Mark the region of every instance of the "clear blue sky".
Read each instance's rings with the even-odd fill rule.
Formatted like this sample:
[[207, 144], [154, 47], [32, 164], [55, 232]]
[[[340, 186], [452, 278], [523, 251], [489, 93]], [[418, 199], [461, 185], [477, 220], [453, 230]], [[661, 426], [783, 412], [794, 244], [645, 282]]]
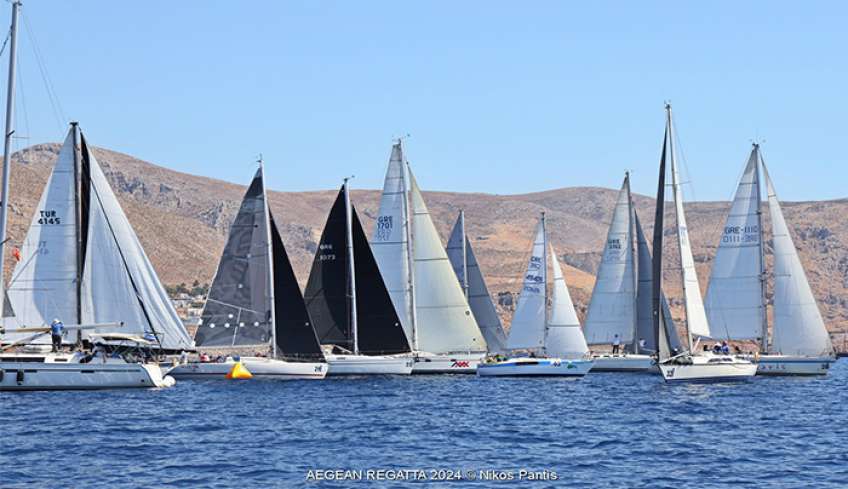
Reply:
[[[635, 191], [653, 194], [663, 125], [663, 100], [673, 101], [679, 136], [698, 200], [730, 198], [753, 138], [765, 139], [764, 154], [783, 200], [844, 198], [848, 163], [842, 143], [848, 130], [848, 70], [846, 60], [848, 5], [837, 2], [683, 2], [309, 1], [71, 1], [25, 0], [24, 12], [42, 54], [66, 118], [78, 119], [92, 144], [118, 150], [177, 170], [245, 183], [251, 178], [257, 153], [265, 154], [271, 187], [280, 190], [336, 189], [345, 175], [355, 174], [357, 188], [380, 188], [393, 136], [410, 133], [407, 150], [423, 189], [519, 194], [566, 186], [619, 186], [625, 167], [634, 170]], [[20, 54], [27, 115], [17, 118], [29, 142], [58, 141], [64, 133], [48, 102], [26, 29], [22, 29]], [[9, 5], [1, 3], [3, 24], [8, 23]]]

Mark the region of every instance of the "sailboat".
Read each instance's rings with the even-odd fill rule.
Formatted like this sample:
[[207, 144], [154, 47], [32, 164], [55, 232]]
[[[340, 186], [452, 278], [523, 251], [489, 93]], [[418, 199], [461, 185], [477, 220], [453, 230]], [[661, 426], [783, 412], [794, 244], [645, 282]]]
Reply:
[[[552, 247], [548, 242], [545, 224], [545, 216], [543, 212], [536, 229], [532, 251], [505, 347], [514, 355], [504, 360], [490, 357], [487, 362], [479, 365], [477, 372], [479, 376], [557, 376], [582, 377], [593, 367], [593, 361], [588, 358], [589, 351], [567, 288], [561, 268]], [[553, 288], [549, 289], [547, 282], [547, 272], [549, 256], [553, 271]], [[520, 351], [529, 352], [526, 356], [516, 355]], [[547, 307], [549, 300], [551, 304], [550, 315]]]
[[192, 362], [176, 366], [168, 373], [178, 379], [224, 379], [239, 361], [256, 378], [279, 379], [323, 379], [328, 370], [293, 269], [268, 203], [264, 175], [264, 166], [260, 158], [260, 165], [243, 198], [230, 231], [201, 315], [201, 321], [195, 336], [197, 347], [227, 348], [251, 346], [268, 347], [268, 356], [228, 356], [224, 362]]
[[412, 372], [414, 362], [409, 345], [355, 210], [350, 201], [348, 180], [346, 178], [327, 219], [313, 263], [304, 295], [330, 367], [329, 375], [397, 374], [406, 376]]
[[[758, 375], [805, 375], [826, 374], [831, 364], [836, 360], [833, 347], [787, 226], [775, 191], [761, 154], [760, 145], [754, 144], [736, 191], [717, 251], [706, 296], [706, 311], [711, 325], [734, 340], [756, 340], [759, 344], [759, 354], [756, 359]], [[761, 194], [760, 166], [764, 177], [772, 225], [774, 254], [774, 318], [772, 348], [769, 348], [766, 290], [765, 239], [761, 207]]]
[[594, 364], [593, 371], [627, 371], [642, 372], [650, 370], [653, 364], [652, 356], [640, 351], [640, 343], [645, 344], [647, 340], [637, 335], [638, 325], [638, 261], [639, 257], [635, 232], [635, 213], [630, 190], [630, 178], [628, 172], [618, 194], [599, 267], [584, 327], [584, 333], [589, 345], [609, 345], [617, 340], [628, 347], [625, 351], [617, 353], [593, 353]]
[[377, 222], [372, 239], [372, 249], [415, 358], [413, 373], [473, 373], [486, 354], [487, 346], [432, 220], [410, 166], [404, 157], [401, 141], [397, 141], [393, 146], [384, 184]]
[[[756, 365], [746, 360], [728, 355], [699, 351], [695, 337], [710, 337], [710, 329], [702, 300], [687, 229], [675, 150], [671, 106], [666, 104], [666, 126], [660, 164], [653, 243], [653, 280], [652, 309], [658, 354], [657, 362], [663, 378], [667, 381], [704, 382], [743, 380], [753, 377], [756, 372]], [[687, 343], [685, 351], [673, 350], [667, 335], [666, 318], [661, 311], [662, 283], [662, 266], [665, 201], [666, 171], [667, 161], [670, 161], [673, 196], [677, 224], [675, 229], [680, 257], [686, 319]]]
[[451, 263], [486, 343], [489, 355], [505, 352], [506, 335], [481, 271], [472, 247], [465, 230], [465, 213], [461, 210], [450, 236], [446, 250]]

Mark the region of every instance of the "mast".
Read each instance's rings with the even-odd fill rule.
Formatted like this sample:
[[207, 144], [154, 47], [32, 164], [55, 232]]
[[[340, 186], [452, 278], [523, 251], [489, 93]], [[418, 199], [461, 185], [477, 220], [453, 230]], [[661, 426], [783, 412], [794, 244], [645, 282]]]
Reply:
[[768, 353], [768, 324], [767, 309], [766, 286], [765, 254], [764, 245], [764, 234], [762, 214], [762, 204], [761, 185], [759, 175], [759, 169], [761, 158], [758, 143], [754, 143], [753, 147], [757, 160], [757, 166], [755, 172], [757, 183], [757, 210], [756, 214], [757, 218], [759, 239], [760, 281], [761, 297], [762, 317], [760, 349], [763, 354]]
[[541, 214], [541, 220], [543, 240], [543, 260], [544, 292], [544, 317], [545, 323], [543, 341], [543, 349], [546, 351], [547, 340], [549, 324], [548, 315], [548, 301], [549, 291], [547, 281], [548, 251], [548, 241], [546, 227], [545, 213], [544, 210]]
[[467, 243], [465, 225], [464, 210], [460, 210], [459, 218], [461, 235], [462, 257], [462, 284], [466, 300], [468, 300], [469, 296], [468, 270], [467, 251]]
[[346, 247], [348, 266], [348, 287], [349, 291], [348, 298], [350, 305], [349, 309], [351, 334], [353, 341], [353, 354], [359, 355], [359, 345], [358, 336], [356, 288], [352, 224], [352, 210], [349, 195], [348, 182], [349, 178], [345, 178], [343, 186], [344, 190], [345, 208], [346, 238]]
[[403, 190], [402, 209], [404, 224], [406, 232], [407, 245], [406, 249], [407, 257], [408, 274], [407, 275], [410, 298], [409, 304], [412, 336], [412, 351], [418, 351], [417, 312], [414, 283], [414, 246], [413, 241], [412, 224], [409, 213], [409, 185], [407, 181], [408, 169], [408, 164], [402, 149], [402, 139], [398, 137], [397, 144], [401, 151], [401, 177]]
[[276, 323], [274, 276], [274, 270], [273, 247], [271, 232], [270, 210], [267, 195], [264, 172], [264, 163], [261, 153], [258, 160], [261, 175], [263, 198], [265, 219], [266, 239], [266, 251], [268, 258], [269, 273], [267, 277], [270, 303], [271, 349], [272, 358], [277, 358]]
[[[82, 236], [83, 231], [81, 227], [82, 219], [82, 208], [80, 196], [82, 191], [81, 144], [79, 125], [76, 121], [71, 122], [73, 137], [73, 155], [74, 177], [74, 197], [76, 258], [77, 256], [76, 271], [76, 318], [77, 324], [82, 324], [82, 279], [84, 262]], [[79, 345], [82, 340], [82, 332], [78, 329], [75, 342]]]
[[631, 267], [633, 287], [633, 299], [634, 303], [633, 312], [633, 352], [639, 354], [638, 320], [638, 307], [637, 303], [638, 285], [638, 267], [635, 226], [635, 210], [633, 204], [631, 192], [629, 171], [625, 171], [625, 182], [628, 204], [629, 225], [628, 228], [629, 236], [628, 243], [631, 256]]
[[15, 131], [14, 120], [17, 38], [17, 22], [21, 4], [20, 0], [13, 0], [12, 5], [12, 15], [10, 33], [10, 53], [8, 74], [6, 114], [4, 140], [4, 148], [2, 178], [2, 203], [0, 207], [0, 317], [5, 309], [5, 282], [2, 273], [4, 263], [7, 228], [7, 221], [12, 142], [12, 137]]
[[688, 350], [693, 353], [693, 348], [694, 342], [690, 326], [690, 306], [689, 301], [685, 299], [687, 296], [687, 290], [685, 272], [682, 264], [684, 251], [681, 233], [680, 218], [681, 220], [680, 211], [682, 208], [682, 202], [678, 202], [681, 192], [674, 145], [674, 137], [671, 108], [671, 104], [666, 104], [667, 123], [668, 152], [671, 163], [671, 168], [673, 193], [673, 197], [675, 202], [676, 232], [679, 252], [681, 259], [681, 277], [684, 299], [684, 306], [686, 314], [686, 325], [688, 344]]

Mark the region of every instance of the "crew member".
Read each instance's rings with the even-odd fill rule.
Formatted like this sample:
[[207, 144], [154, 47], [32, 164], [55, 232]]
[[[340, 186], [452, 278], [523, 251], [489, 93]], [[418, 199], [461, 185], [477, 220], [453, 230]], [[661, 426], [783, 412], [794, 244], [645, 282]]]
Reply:
[[57, 352], [61, 350], [62, 346], [62, 341], [64, 326], [62, 322], [56, 317], [51, 323], [51, 327], [52, 351]]
[[618, 334], [615, 334], [614, 337], [612, 345], [612, 354], [618, 354], [620, 351], [621, 341]]

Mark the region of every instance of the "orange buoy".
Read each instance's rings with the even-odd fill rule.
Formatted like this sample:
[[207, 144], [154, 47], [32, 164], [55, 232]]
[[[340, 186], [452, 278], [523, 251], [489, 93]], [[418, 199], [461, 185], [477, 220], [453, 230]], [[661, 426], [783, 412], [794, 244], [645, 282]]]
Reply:
[[251, 379], [253, 376], [249, 370], [239, 361], [234, 364], [234, 365], [226, 375], [226, 379], [233, 379], [237, 380], [244, 379]]

